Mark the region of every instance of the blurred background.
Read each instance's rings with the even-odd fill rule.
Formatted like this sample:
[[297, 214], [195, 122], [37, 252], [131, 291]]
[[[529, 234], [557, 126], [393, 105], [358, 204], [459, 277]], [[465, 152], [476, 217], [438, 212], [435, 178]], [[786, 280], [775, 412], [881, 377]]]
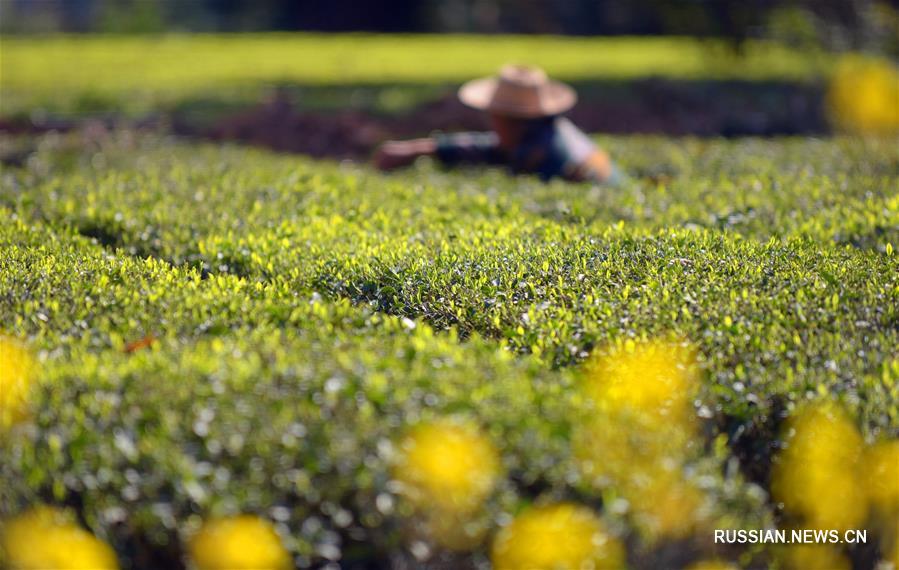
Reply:
[[107, 129], [120, 126], [158, 129], [212, 140], [229, 140], [320, 157], [364, 160], [382, 140], [425, 135], [435, 130], [479, 130], [487, 127], [483, 116], [458, 104], [454, 91], [463, 80], [493, 72], [503, 62], [535, 63], [579, 90], [579, 103], [569, 116], [590, 133], [720, 136], [824, 135], [839, 131], [894, 132], [899, 128], [899, 0], [368, 0], [0, 0], [0, 131], [23, 132], [78, 129], [87, 119]]
[[737, 49], [746, 38], [760, 37], [772, 38], [808, 48], [827, 49], [871, 49], [896, 54], [899, 47], [899, 21], [897, 0], [431, 0], [333, 0], [326, 2], [311, 0], [2, 0], [2, 31], [16, 33], [54, 32], [153, 33], [168, 31], [197, 32], [317, 31], [328, 32], [501, 33], [583, 35], [685, 35], [729, 38]]

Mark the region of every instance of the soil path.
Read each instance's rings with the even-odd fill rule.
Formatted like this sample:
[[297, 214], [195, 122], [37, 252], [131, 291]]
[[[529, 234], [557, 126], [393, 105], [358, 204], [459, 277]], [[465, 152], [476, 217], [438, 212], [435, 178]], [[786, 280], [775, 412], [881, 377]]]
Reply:
[[[648, 79], [626, 83], [594, 83], [576, 86], [581, 94], [581, 102], [567, 115], [586, 132], [617, 134], [648, 133], [669, 135], [726, 136], [818, 135], [828, 133], [823, 111], [821, 86], [781, 83], [725, 82], [680, 82], [658, 79]], [[89, 123], [101, 123], [108, 129], [122, 126], [168, 131], [188, 137], [241, 143], [324, 158], [364, 160], [380, 142], [390, 139], [424, 136], [436, 131], [483, 130], [487, 128], [486, 116], [465, 107], [451, 93], [402, 113], [388, 114], [356, 109], [325, 111], [299, 107], [284, 91], [275, 91], [267, 100], [243, 110], [219, 116], [212, 122], [196, 121], [187, 114], [170, 113], [139, 121], [124, 121], [113, 116], [75, 119], [50, 119], [39, 122], [0, 120], [0, 132], [29, 133], [78, 129]]]

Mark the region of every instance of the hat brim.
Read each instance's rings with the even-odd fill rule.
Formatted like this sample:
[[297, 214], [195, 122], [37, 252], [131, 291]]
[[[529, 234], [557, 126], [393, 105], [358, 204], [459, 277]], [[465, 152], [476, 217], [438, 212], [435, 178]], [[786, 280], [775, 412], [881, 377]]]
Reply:
[[534, 104], [513, 105], [508, 102], [495, 101], [494, 96], [500, 81], [494, 77], [488, 77], [469, 81], [462, 85], [458, 92], [459, 99], [468, 106], [476, 109], [519, 118], [537, 118], [558, 115], [572, 108], [577, 100], [577, 95], [573, 88], [563, 83], [555, 81], [549, 81], [544, 85], [540, 86], [538, 101]]

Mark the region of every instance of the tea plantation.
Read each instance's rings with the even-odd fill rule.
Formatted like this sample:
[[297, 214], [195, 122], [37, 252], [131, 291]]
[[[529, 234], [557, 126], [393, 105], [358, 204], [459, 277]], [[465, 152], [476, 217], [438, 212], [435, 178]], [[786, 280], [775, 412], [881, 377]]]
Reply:
[[[39, 360], [28, 420], [2, 437], [2, 505], [7, 514], [37, 503], [69, 506], [87, 528], [113, 546], [123, 567], [180, 567], [190, 537], [207, 517], [253, 512], [272, 522], [297, 565], [431, 564], [434, 568], [486, 563], [495, 529], [532, 502], [569, 501], [592, 507], [620, 543], [632, 568], [677, 567], [719, 556], [750, 567], [779, 563], [781, 551], [760, 546], [721, 549], [712, 543], [711, 528], [760, 527], [784, 516], [768, 493], [784, 420], [809, 401], [839, 400], [869, 443], [899, 431], [899, 263], [891, 245], [899, 243], [899, 155], [893, 142], [855, 139], [702, 141], [639, 137], [603, 139], [632, 179], [617, 190], [508, 177], [501, 171], [444, 172], [427, 163], [396, 175], [236, 147], [190, 145], [158, 137], [120, 133], [86, 147], [75, 135], [43, 137], [24, 166], [3, 168], [0, 204], [0, 318], [7, 336], [27, 341]], [[577, 433], [590, 411], [582, 391], [588, 355], [655, 339], [689, 342], [697, 350], [700, 382], [688, 406], [699, 428], [686, 446], [681, 475], [702, 493], [702, 521], [679, 532], [642, 524], [613, 486], [594, 485], [578, 466]], [[420, 513], [395, 480], [399, 439], [412, 426], [446, 418], [475, 423], [498, 451], [502, 477], [485, 499], [476, 522], [487, 530], [461, 547], [450, 531], [423, 531]]]
[[[597, 137], [629, 178], [619, 189], [539, 180], [489, 169], [447, 171], [426, 160], [397, 174], [381, 175], [363, 163], [320, 161], [233, 145], [179, 139], [140, 127], [142, 118], [186, 104], [242, 107], [285, 84], [341, 108], [358, 90], [408, 106], [526, 52], [561, 79], [584, 81], [656, 76], [680, 79], [817, 82], [832, 61], [753, 41], [739, 57], [712, 40], [354, 36], [4, 37], [0, 119], [36, 126], [98, 113], [116, 120], [56, 132], [0, 136], [0, 568], [182, 569], [393, 568], [595, 568], [722, 570], [737, 568], [869, 568], [899, 561], [899, 161], [896, 137], [698, 139], [643, 136]], [[715, 529], [867, 529], [863, 544], [715, 544]]]

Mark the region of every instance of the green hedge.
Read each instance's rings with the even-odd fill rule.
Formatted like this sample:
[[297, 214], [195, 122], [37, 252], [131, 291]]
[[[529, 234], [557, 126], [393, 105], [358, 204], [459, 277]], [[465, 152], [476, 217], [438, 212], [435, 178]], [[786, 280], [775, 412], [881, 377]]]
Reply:
[[[3, 438], [4, 508], [14, 510], [39, 502], [74, 506], [87, 524], [135, 565], [180, 564], [184, 539], [203, 516], [253, 511], [277, 521], [300, 565], [323, 561], [322, 553], [339, 552], [345, 561], [386, 559], [394, 549], [408, 511], [390, 485], [390, 461], [397, 439], [408, 425], [444, 417], [464, 417], [476, 422], [499, 448], [507, 478], [488, 506], [494, 517], [538, 496], [577, 497], [589, 487], [575, 480], [569, 444], [571, 426], [584, 413], [573, 373], [548, 371], [537, 359], [520, 359], [477, 337], [460, 343], [454, 334], [437, 335], [425, 324], [315, 298], [294, 296], [232, 276], [201, 278], [196, 270], [173, 267], [164, 262], [112, 255], [84, 239], [13, 221], [0, 226], [0, 242], [8, 253], [0, 269], [3, 294], [0, 316], [16, 336], [31, 336], [41, 350], [42, 369], [32, 425]], [[726, 517], [725, 505], [735, 503], [750, 511], [740, 519], [765, 516], [756, 492], [735, 474], [723, 476], [716, 466], [723, 458], [713, 455], [693, 466], [712, 481], [704, 483]], [[124, 340], [160, 335], [149, 348], [129, 353]]]
[[[115, 546], [123, 564], [139, 568], [180, 566], [186, 537], [209, 515], [253, 511], [275, 521], [299, 564], [321, 564], [338, 551], [344, 563], [384, 563], [411, 556], [409, 510], [398, 497], [389, 466], [395, 443], [409, 425], [436, 417], [459, 416], [477, 423], [499, 450], [506, 475], [485, 509], [493, 528], [530, 502], [548, 498], [588, 504], [602, 513], [636, 568], [680, 564], [717, 554], [765, 565], [772, 554], [749, 548], [717, 553], [705, 534], [661, 545], [645, 539], [612, 489], [600, 492], [581, 478], [572, 460], [572, 432], [584, 413], [579, 362], [604, 344], [657, 336], [689, 339], [701, 352], [702, 379], [693, 409], [702, 426], [683, 471], [711, 500], [717, 525], [750, 528], [770, 521], [775, 508], [764, 499], [781, 420], [800, 404], [823, 396], [841, 401], [855, 415], [867, 438], [895, 436], [899, 427], [896, 380], [899, 375], [899, 276], [895, 149], [884, 141], [669, 141], [636, 137], [604, 141], [634, 178], [619, 191], [507, 178], [499, 171], [446, 173], [426, 164], [396, 176], [231, 147], [190, 146], [161, 139], [117, 135], [92, 149], [66, 137], [44, 138], [24, 168], [6, 169], [0, 179], [0, 316], [4, 333], [30, 342], [42, 366], [31, 422], [2, 437], [0, 471], [3, 517], [35, 501], [72, 506], [89, 529]], [[454, 563], [484, 563], [484, 545]], [[150, 336], [156, 341], [143, 350], [132, 344]]]

